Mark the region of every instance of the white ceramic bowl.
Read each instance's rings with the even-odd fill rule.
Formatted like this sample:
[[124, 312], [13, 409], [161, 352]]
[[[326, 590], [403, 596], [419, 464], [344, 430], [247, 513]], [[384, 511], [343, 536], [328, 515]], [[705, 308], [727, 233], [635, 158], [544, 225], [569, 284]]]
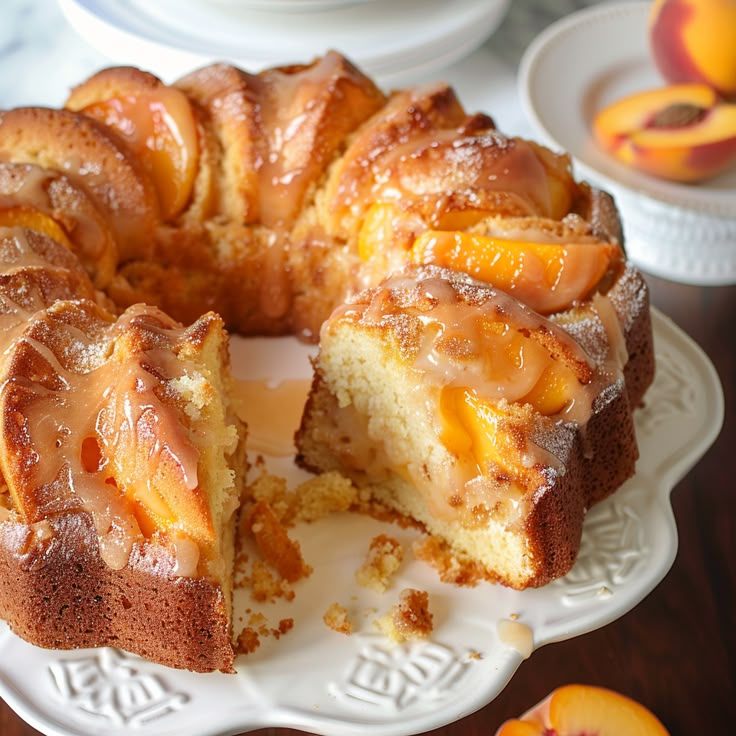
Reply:
[[595, 113], [610, 102], [634, 91], [664, 85], [650, 58], [647, 34], [648, 3], [628, 2], [596, 5], [566, 17], [547, 28], [528, 48], [522, 60], [518, 80], [521, 102], [536, 133], [551, 147], [571, 153], [579, 173], [614, 195], [622, 215], [629, 257], [647, 272], [685, 283], [712, 285], [736, 283], [736, 168], [697, 186], [666, 182], [638, 172], [618, 162], [594, 144], [590, 126]]

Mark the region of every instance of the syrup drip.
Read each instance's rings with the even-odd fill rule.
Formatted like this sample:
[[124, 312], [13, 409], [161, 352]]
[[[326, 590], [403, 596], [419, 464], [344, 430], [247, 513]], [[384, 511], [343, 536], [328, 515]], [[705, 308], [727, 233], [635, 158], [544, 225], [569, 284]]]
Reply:
[[[0, 389], [22, 425], [21, 463], [5, 477], [19, 513], [29, 523], [56, 513], [80, 509], [89, 512], [99, 537], [101, 557], [115, 570], [126, 565], [134, 543], [143, 536], [135, 511], [136, 504], [153, 507], [161, 503], [156, 483], [174, 483], [191, 492], [197, 487], [198, 454], [167, 395], [168, 382], [185, 375], [189, 366], [176, 358], [172, 348], [184, 338], [184, 329], [154, 308], [138, 305], [129, 309], [116, 322], [107, 322], [91, 303], [45, 305], [40, 293], [32, 294], [20, 304], [5, 290], [0, 293], [0, 348], [8, 361], [10, 355], [33, 368], [7, 378]], [[38, 259], [22, 231], [5, 229], [3, 234], [12, 233], [16, 246], [14, 269]], [[115, 344], [124, 339], [131, 343], [118, 351]]]
[[533, 631], [525, 624], [514, 620], [502, 619], [497, 622], [497, 631], [500, 641], [516, 650], [524, 659], [528, 659], [533, 652], [534, 646]]
[[264, 381], [235, 380], [233, 387], [233, 402], [236, 413], [248, 426], [248, 446], [250, 451], [276, 457], [289, 457], [295, 453], [294, 435], [299, 427], [304, 406], [310, 386], [311, 381], [292, 379], [272, 385]]

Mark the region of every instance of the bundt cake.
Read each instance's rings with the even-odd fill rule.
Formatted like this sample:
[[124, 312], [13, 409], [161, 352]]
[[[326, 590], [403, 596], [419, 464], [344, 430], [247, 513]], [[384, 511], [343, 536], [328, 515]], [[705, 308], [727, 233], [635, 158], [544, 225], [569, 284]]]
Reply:
[[[301, 464], [315, 470], [337, 468], [374, 493], [374, 503], [421, 522], [453, 554], [472, 556], [485, 577], [519, 587], [542, 584], [568, 569], [576, 552], [584, 510], [614, 490], [632, 471], [637, 453], [630, 414], [652, 379], [653, 362], [646, 286], [624, 257], [619, 221], [611, 197], [573, 179], [569, 158], [526, 140], [502, 135], [487, 115], [466, 113], [450, 87], [438, 83], [386, 94], [342, 56], [332, 51], [314, 62], [252, 73], [215, 63], [170, 84], [132, 66], [103, 69], [72, 90], [63, 109], [28, 107], [0, 112], [0, 324], [3, 418], [0, 428], [0, 616], [32, 643], [59, 648], [113, 644], [169, 665], [201, 671], [232, 671], [230, 592], [234, 521], [245, 485], [245, 432], [230, 407], [227, 332], [324, 340], [298, 440]], [[488, 348], [500, 345], [502, 372], [487, 379]], [[540, 375], [521, 367], [528, 356]]]

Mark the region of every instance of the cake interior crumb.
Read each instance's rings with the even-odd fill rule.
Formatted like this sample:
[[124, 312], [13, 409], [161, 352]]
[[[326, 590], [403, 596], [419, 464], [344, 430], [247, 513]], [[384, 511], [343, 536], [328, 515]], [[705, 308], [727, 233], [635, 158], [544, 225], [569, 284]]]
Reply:
[[383, 594], [390, 586], [393, 579], [404, 559], [404, 551], [401, 543], [394, 538], [383, 533], [371, 539], [366, 559], [356, 573], [356, 580], [360, 586], [376, 591]]
[[410, 588], [406, 588], [399, 594], [399, 602], [375, 622], [380, 631], [386, 635], [393, 642], [400, 643], [410, 640], [427, 638], [433, 632], [433, 615], [429, 608], [429, 595], [427, 591]]
[[331, 629], [336, 632], [348, 635], [352, 634], [354, 629], [346, 608], [337, 602], [333, 602], [328, 608], [323, 617], [324, 623]]

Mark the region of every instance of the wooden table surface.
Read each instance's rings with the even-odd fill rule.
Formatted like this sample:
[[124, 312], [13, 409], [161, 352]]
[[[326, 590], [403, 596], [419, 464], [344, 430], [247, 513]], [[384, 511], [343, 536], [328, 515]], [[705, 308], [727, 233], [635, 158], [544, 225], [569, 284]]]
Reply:
[[[670, 317], [699, 343], [715, 364], [725, 391], [726, 415], [723, 429], [715, 444], [673, 491], [672, 498], [679, 534], [679, 550], [671, 571], [654, 591], [632, 611], [602, 629], [565, 642], [544, 646], [525, 661], [501, 694], [488, 706], [459, 722], [432, 732], [434, 736], [491, 736], [504, 720], [519, 714], [561, 684], [576, 682], [596, 684], [625, 693], [652, 709], [674, 736], [736, 733], [736, 487], [736, 339], [732, 320], [736, 319], [736, 287], [695, 287], [649, 278], [653, 304]], [[0, 736], [30, 736], [37, 733], [0, 701]], [[262, 729], [252, 734], [282, 736], [300, 732], [285, 729]]]

